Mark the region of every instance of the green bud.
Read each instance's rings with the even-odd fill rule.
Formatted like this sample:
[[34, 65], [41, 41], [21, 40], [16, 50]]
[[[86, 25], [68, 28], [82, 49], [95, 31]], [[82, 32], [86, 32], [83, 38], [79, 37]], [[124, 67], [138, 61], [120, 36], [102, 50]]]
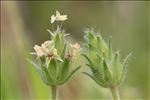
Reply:
[[[89, 76], [97, 83], [101, 86], [105, 88], [110, 88], [111, 86], [115, 86], [115, 87], [119, 86], [123, 79], [125, 75], [125, 67], [127, 60], [129, 57], [128, 55], [127, 58], [125, 58], [124, 62], [121, 62], [121, 60], [119, 52], [113, 52], [112, 47], [111, 41], [111, 37], [109, 38], [107, 44], [104, 40], [100, 35], [96, 35], [94, 32], [89, 30], [90, 31], [86, 31], [86, 38], [88, 42], [87, 41], [88, 48], [85, 48], [85, 52], [87, 53], [82, 54], [87, 61], [89, 63], [85, 64], [91, 69], [92, 73], [92, 75], [89, 74], [85, 72], [83, 73]], [[86, 52], [87, 51], [89, 52]]]

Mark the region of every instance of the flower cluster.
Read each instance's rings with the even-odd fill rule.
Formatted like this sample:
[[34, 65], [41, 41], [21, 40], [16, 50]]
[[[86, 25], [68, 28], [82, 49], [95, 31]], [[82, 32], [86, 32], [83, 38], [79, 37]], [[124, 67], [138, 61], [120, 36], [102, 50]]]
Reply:
[[[65, 39], [66, 34], [63, 30], [58, 27], [57, 27], [56, 31], [52, 32], [49, 29], [48, 31], [51, 35], [51, 40], [48, 40], [44, 42], [41, 46], [36, 45], [33, 47], [35, 51], [35, 52], [31, 54], [33, 54], [37, 56], [36, 62], [31, 61], [31, 62], [35, 67], [39, 73], [43, 81], [48, 85], [59, 85], [63, 84], [68, 81], [73, 74], [78, 70], [79, 70], [80, 66], [76, 68], [73, 70], [71, 70], [73, 65], [73, 58], [77, 57], [78, 54], [79, 56], [81, 49], [79, 43], [71, 44]], [[56, 16], [52, 15], [51, 18], [51, 23], [55, 22], [55, 20], [58, 21], [63, 21], [67, 19], [67, 15], [60, 15], [60, 14], [57, 10], [56, 12]]]

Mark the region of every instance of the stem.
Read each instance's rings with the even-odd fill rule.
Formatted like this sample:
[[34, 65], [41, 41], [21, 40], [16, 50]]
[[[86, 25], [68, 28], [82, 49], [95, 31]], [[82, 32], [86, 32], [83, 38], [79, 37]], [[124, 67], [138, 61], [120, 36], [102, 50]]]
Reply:
[[112, 94], [113, 100], [120, 100], [118, 89], [117, 87], [113, 86], [109, 88], [111, 89], [110, 90]]
[[52, 93], [51, 97], [52, 95], [51, 100], [57, 100], [58, 93], [57, 92], [57, 86], [51, 86], [51, 95]]

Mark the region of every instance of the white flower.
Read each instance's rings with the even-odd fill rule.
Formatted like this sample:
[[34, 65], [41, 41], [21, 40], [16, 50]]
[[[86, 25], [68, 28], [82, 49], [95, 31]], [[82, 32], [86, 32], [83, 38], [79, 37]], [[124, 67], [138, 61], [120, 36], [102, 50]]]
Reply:
[[67, 15], [60, 15], [60, 12], [58, 11], [56, 11], [56, 20], [59, 21], [63, 21], [67, 20]]
[[[55, 42], [51, 41], [47, 40], [49, 41], [45, 41], [41, 46], [36, 45], [33, 47], [35, 51], [34, 55], [35, 54], [39, 57], [45, 56], [51, 58], [58, 56], [57, 51], [57, 50], [58, 49], [54, 48], [54, 44], [53, 43]], [[32, 54], [33, 54], [33, 53], [32, 52]]]
[[49, 40], [45, 41], [42, 45], [41, 44], [42, 48], [51, 48], [53, 45], [54, 41], [50, 41]]
[[54, 23], [56, 19], [55, 15], [52, 15], [51, 18], [51, 23]]
[[45, 53], [42, 47], [37, 45], [36, 45], [33, 47], [38, 57], [41, 57], [45, 55]]
[[59, 11], [56, 11], [56, 16], [54, 15], [51, 16], [51, 23], [54, 23], [56, 21], [54, 20], [59, 21], [63, 21], [67, 20], [67, 15], [61, 15]]

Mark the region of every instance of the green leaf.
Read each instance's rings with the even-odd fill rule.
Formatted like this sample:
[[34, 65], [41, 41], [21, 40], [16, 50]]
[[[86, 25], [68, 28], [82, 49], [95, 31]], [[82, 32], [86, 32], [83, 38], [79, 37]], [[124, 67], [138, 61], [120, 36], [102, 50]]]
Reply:
[[59, 83], [60, 85], [66, 83], [75, 73], [76, 72], [82, 67], [80, 66], [76, 68], [69, 74], [71, 75], [68, 75], [68, 77]]
[[83, 72], [83, 73], [91, 78], [99, 85], [105, 88], [109, 87], [108, 86], [104, 84], [104, 83], [97, 80], [96, 78], [89, 74], [85, 72]]
[[103, 62], [104, 75], [105, 82], [106, 80], [108, 83], [111, 82], [112, 78], [112, 76], [107, 64], [105, 60]]

